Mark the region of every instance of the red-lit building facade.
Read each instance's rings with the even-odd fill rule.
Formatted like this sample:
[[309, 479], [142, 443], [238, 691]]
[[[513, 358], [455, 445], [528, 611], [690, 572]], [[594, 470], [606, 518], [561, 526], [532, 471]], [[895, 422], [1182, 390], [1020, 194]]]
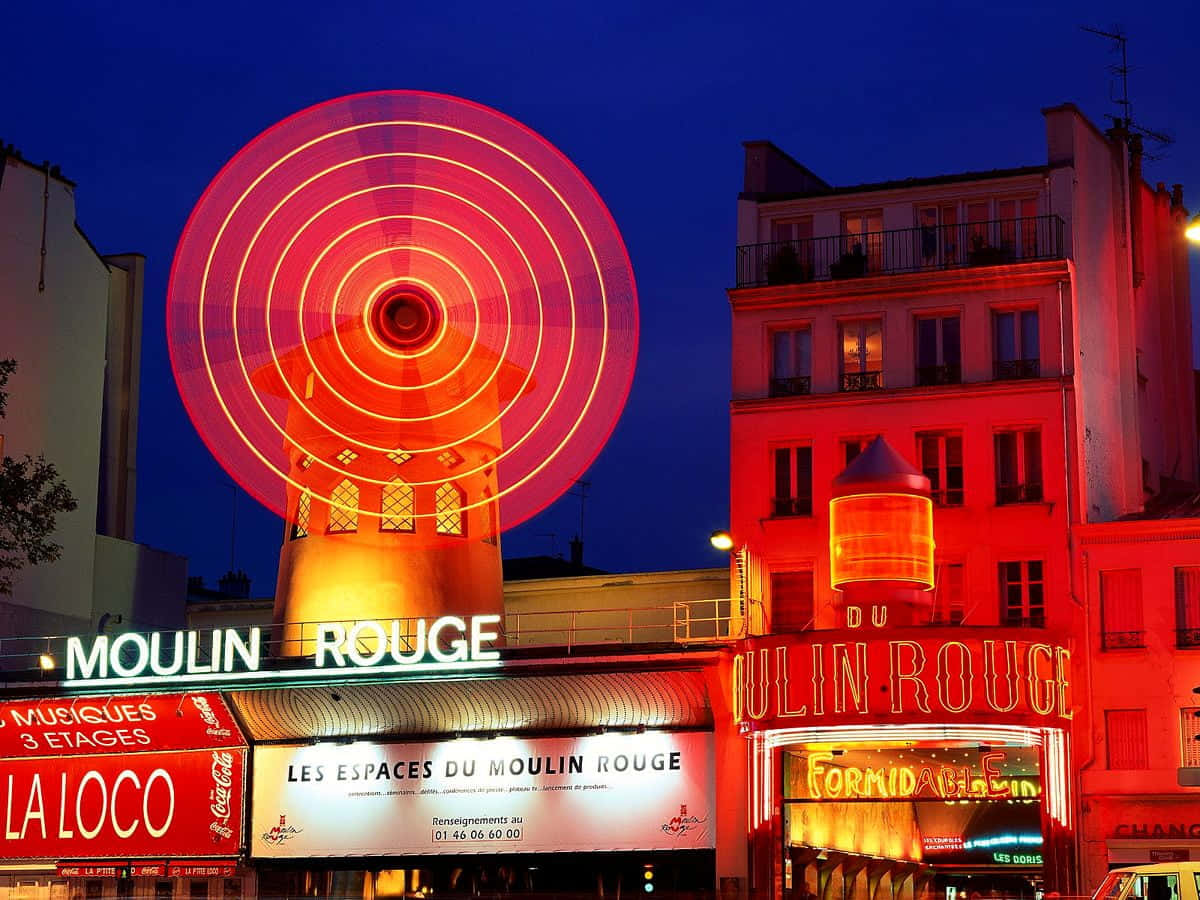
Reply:
[[[1197, 461], [1187, 264], [1181, 191], [1144, 183], [1137, 140], [1119, 128], [1103, 134], [1070, 105], [1046, 109], [1047, 162], [1038, 166], [833, 188], [769, 142], [747, 142], [745, 182], [738, 206], [737, 286], [729, 291], [733, 328], [731, 527], [750, 631], [788, 635], [792, 657], [863, 645], [890, 669], [891, 683], [820, 718], [809, 708], [783, 720], [769, 703], [753, 729], [759, 772], [775, 772], [781, 787], [760, 786], [750, 824], [756, 836], [755, 879], [786, 888], [805, 872], [810, 890], [849, 877], [858, 896], [874, 895], [881, 855], [913, 861], [915, 890], [1019, 893], [1013, 874], [1063, 893], [1086, 893], [1111, 864], [1200, 856], [1194, 788], [1180, 787], [1179, 766], [1195, 765], [1192, 686], [1200, 684], [1200, 658], [1195, 657], [1197, 524], [1192, 504], [1170, 500], [1195, 489]], [[903, 636], [831, 588], [829, 506], [834, 479], [879, 434], [931, 481], [936, 552], [932, 599]], [[916, 803], [882, 812], [860, 780], [866, 768], [896, 767], [901, 749], [934, 768], [949, 756], [982, 779], [982, 755], [1006, 751], [1012, 791], [981, 799], [967, 818], [945, 815], [946, 804]], [[1031, 686], [1045, 676], [1071, 682], [1050, 711], [1049, 693], [1014, 703], [998, 690], [997, 662], [970, 658], [1016, 641]], [[806, 758], [796, 770], [841, 767], [839, 795], [864, 801], [825, 809], [813, 805], [815, 781], [789, 776], [790, 754]], [[932, 699], [914, 716], [915, 691], [897, 698], [898, 676], [921, 662], [938, 669], [942, 708]], [[1013, 798], [1038, 781], [1040, 820]], [[875, 835], [912, 835], [907, 844], [880, 851]], [[1041, 672], [1047, 657], [1063, 662], [1057, 671]]]
[[[356, 562], [351, 580], [329, 563], [380, 537], [338, 525], [319, 507], [285, 538], [280, 594], [331, 588], [303, 611], [241, 621], [230, 609], [188, 631], [5, 643], [0, 719], [5, 825], [0, 848], [0, 899], [89, 900], [311, 896], [344, 898], [656, 894], [679, 900], [1034, 897], [1038, 890], [1085, 895], [1111, 864], [1200, 855], [1190, 768], [1200, 760], [1190, 708], [1200, 667], [1200, 524], [1194, 495], [1197, 459], [1182, 195], [1142, 183], [1134, 141], [1098, 131], [1071, 106], [1047, 110], [1048, 163], [1028, 168], [835, 189], [768, 143], [748, 143], [733, 290], [731, 577], [727, 600], [678, 573], [577, 578], [500, 588], [498, 565], [454, 566], [454, 576], [422, 580], [414, 610], [348, 609], [344, 598], [393, 583]], [[466, 549], [499, 561], [495, 544]]]

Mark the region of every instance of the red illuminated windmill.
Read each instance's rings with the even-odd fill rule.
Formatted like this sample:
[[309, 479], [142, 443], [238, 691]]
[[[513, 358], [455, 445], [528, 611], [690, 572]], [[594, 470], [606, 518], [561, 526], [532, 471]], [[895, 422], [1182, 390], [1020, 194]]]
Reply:
[[631, 383], [637, 344], [636, 291], [626, 251], [610, 214], [583, 175], [543, 138], [494, 110], [451, 97], [413, 92], [381, 92], [340, 98], [302, 111], [256, 137], [219, 173], [196, 206], [177, 249], [168, 297], [168, 333], [175, 375], [190, 415], [213, 454], [246, 490], [290, 523], [281, 556], [275, 615], [277, 623], [502, 612], [498, 533], [536, 514], [565, 491], [593, 460], [615, 424]]

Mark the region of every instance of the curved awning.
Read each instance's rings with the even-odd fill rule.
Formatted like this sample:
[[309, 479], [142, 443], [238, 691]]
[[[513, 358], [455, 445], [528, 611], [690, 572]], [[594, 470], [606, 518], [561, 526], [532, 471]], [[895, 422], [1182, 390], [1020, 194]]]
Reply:
[[234, 691], [227, 695], [254, 742], [356, 737], [573, 730], [596, 728], [711, 728], [713, 718], [702, 674], [694, 671], [666, 671], [523, 676], [506, 678], [360, 683]]

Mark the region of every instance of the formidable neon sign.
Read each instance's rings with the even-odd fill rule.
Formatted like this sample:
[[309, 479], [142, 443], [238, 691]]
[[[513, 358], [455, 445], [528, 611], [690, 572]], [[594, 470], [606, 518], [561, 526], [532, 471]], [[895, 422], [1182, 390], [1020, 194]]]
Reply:
[[1035, 798], [1041, 794], [1036, 780], [1002, 776], [1000, 767], [1008, 757], [1002, 750], [981, 753], [978, 765], [885, 765], [861, 767], [837, 763], [834, 753], [814, 752], [807, 754], [804, 783], [807, 799], [853, 800], [858, 799], [996, 799]]
[[315, 638], [304, 642], [313, 652], [311, 668], [263, 670], [262, 629], [253, 626], [245, 635], [233, 628], [217, 628], [205, 633], [194, 630], [141, 634], [101, 635], [87, 639], [76, 637], [68, 638], [65, 682], [74, 685], [144, 684], [157, 682], [236, 681], [277, 678], [303, 678], [349, 671], [388, 673], [474, 669], [499, 666], [499, 652], [489, 648], [498, 637], [499, 615], [478, 615], [466, 620], [456, 616], [444, 616], [427, 623], [426, 619], [322, 623], [315, 626]]
[[732, 674], [732, 700], [735, 719], [746, 729], [785, 727], [813, 723], [862, 722], [868, 717], [913, 720], [975, 714], [1046, 721], [1071, 718], [1069, 651], [1062, 646], [1018, 640], [931, 640], [923, 635], [866, 640], [860, 630], [751, 638], [744, 642], [744, 651], [735, 657]]

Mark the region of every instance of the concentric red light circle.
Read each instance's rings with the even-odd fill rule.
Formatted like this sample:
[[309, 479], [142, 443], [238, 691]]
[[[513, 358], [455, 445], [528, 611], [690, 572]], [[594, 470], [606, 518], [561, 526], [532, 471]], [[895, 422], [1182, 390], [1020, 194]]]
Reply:
[[[448, 96], [396, 91], [343, 97], [302, 111], [256, 137], [216, 176], [195, 208], [177, 248], [168, 294], [168, 336], [175, 376], [192, 420], [218, 461], [246, 490], [279, 515], [296, 520], [298, 494], [378, 521], [388, 514], [379, 501], [383, 488], [399, 479], [417, 491], [411, 518], [432, 522], [440, 513], [422, 499], [450, 482], [463, 488], [463, 510], [498, 507], [482, 537], [525, 521], [562, 494], [593, 460], [616, 423], [630, 387], [638, 344], [636, 292], [628, 256], [614, 222], [593, 188], [565, 156], [531, 130], [489, 108]], [[352, 482], [360, 500], [350, 501], [333, 486]]]

